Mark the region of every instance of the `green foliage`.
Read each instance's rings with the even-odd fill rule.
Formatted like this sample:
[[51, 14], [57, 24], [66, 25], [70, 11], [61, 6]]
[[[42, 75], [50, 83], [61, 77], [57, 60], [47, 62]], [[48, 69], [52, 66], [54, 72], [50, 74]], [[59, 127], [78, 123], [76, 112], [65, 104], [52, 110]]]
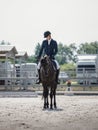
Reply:
[[36, 47], [35, 48], [35, 56], [38, 56], [40, 51], [41, 46], [40, 43], [37, 43]]
[[96, 40], [95, 42], [87, 43], [88, 42], [84, 43], [81, 43], [77, 52], [79, 54], [98, 54], [98, 42]]
[[32, 63], [37, 63], [35, 55], [32, 55], [31, 57], [30, 55], [28, 59], [27, 62]]
[[71, 44], [68, 46], [69, 45], [64, 45], [61, 43], [59, 43], [58, 46], [58, 53], [56, 57], [56, 60], [60, 63], [58, 64], [62, 64], [60, 65], [71, 62], [76, 62], [76, 53], [75, 53], [77, 48], [76, 47], [75, 43]]
[[68, 64], [64, 64], [60, 66], [61, 71], [62, 71], [75, 70], [76, 69], [76, 65], [72, 63], [66, 63]]
[[27, 61], [28, 62], [33, 63], [37, 63], [37, 57], [39, 54], [39, 52], [41, 47], [40, 43], [37, 43], [37, 44], [35, 48], [35, 54], [30, 56], [29, 57]]

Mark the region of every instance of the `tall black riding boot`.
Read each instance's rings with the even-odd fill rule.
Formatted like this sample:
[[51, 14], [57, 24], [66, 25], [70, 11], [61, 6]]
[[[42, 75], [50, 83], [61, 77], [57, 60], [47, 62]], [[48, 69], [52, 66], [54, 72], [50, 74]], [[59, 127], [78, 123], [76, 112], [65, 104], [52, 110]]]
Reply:
[[38, 79], [36, 80], [36, 84], [40, 84], [41, 82], [40, 71], [40, 69], [38, 69]]
[[56, 80], [57, 84], [60, 84], [59, 77], [58, 79], [59, 75], [60, 69], [56, 71]]

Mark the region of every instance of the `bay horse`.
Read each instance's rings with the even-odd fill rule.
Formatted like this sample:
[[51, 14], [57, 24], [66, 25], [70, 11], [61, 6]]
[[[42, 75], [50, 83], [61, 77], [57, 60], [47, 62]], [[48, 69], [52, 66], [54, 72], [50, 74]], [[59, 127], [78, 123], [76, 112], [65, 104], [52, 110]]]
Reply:
[[40, 72], [40, 76], [43, 88], [43, 92], [44, 104], [44, 109], [49, 108], [49, 103], [48, 99], [49, 91], [50, 89], [50, 109], [53, 109], [53, 98], [54, 100], [54, 108], [57, 108], [56, 103], [56, 91], [57, 87], [56, 78], [56, 67], [54, 67], [53, 62], [49, 57], [50, 56], [47, 56], [43, 57], [40, 61], [41, 65]]

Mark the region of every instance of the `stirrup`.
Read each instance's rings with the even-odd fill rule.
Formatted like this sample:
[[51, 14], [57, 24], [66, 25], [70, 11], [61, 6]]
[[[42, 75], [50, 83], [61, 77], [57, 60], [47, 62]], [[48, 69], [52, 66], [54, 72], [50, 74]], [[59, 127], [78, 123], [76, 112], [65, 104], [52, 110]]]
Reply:
[[42, 82], [38, 79], [37, 78], [36, 84], [40, 84]]

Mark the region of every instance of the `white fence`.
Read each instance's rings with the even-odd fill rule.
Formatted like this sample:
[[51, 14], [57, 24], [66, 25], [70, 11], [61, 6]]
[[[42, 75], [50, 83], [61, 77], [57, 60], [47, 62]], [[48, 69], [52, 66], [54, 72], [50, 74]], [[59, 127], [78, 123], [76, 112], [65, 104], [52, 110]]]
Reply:
[[7, 77], [0, 77], [0, 85], [1, 87], [5, 87], [6, 89], [10, 87], [12, 89], [15, 87], [19, 87], [21, 89], [27, 89], [30, 85], [31, 87], [35, 84], [36, 80], [36, 77], [29, 78], [25, 77], [18, 77], [20, 78], [16, 77], [9, 77], [11, 78]]
[[[2, 87], [2, 86], [6, 88], [6, 89], [10, 87], [12, 89], [16, 87], [19, 87], [21, 89], [27, 89], [30, 85], [31, 87], [35, 86], [36, 81], [37, 77], [35, 71], [33, 76], [32, 73], [30, 76], [30, 72], [27, 71], [27, 70], [19, 72], [22, 74], [18, 77], [16, 77], [15, 70], [14, 71], [2, 69], [0, 69], [0, 87]], [[92, 86], [90, 85], [94, 86], [98, 86], [98, 76], [95, 70], [92, 70], [88, 71], [84, 69], [82, 70], [66, 71], [66, 72], [68, 76], [66, 80], [64, 81], [71, 80], [72, 82], [76, 82], [77, 83], [71, 86]], [[61, 84], [62, 86], [62, 83]]]
[[36, 82], [37, 76], [36, 78], [37, 74], [37, 64], [35, 63], [30, 63], [16, 64], [14, 65], [9, 62], [7, 62], [3, 61], [5, 62], [0, 62], [0, 87], [2, 87], [2, 86], [6, 88], [11, 87], [17, 86], [21, 87], [26, 88], [29, 86], [31, 86]]

